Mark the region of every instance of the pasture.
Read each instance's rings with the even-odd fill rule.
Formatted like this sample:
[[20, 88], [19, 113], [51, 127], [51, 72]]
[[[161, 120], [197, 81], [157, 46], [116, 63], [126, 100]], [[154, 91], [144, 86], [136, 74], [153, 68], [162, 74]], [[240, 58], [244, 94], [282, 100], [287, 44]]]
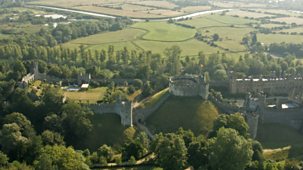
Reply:
[[[252, 22], [257, 22], [253, 20], [229, 16], [213, 15], [206, 15], [206, 16], [194, 18], [191, 20], [182, 21], [179, 23], [194, 26], [195, 28], [188, 28], [171, 23], [163, 22], [139, 22], [134, 24], [129, 28], [114, 32], [108, 32], [94, 35], [74, 40], [64, 44], [65, 47], [74, 48], [84, 45], [87, 49], [98, 50], [107, 50], [109, 45], [114, 45], [116, 50], [122, 49], [126, 47], [130, 50], [140, 50], [151, 51], [155, 53], [163, 54], [163, 50], [177, 44], [182, 50], [181, 56], [196, 56], [201, 50], [206, 54], [211, 54], [219, 52], [224, 53], [228, 56], [240, 56], [239, 52], [243, 52], [247, 49], [241, 44], [242, 37], [254, 30], [247, 25]], [[205, 42], [195, 39], [195, 34], [199, 32], [210, 37], [215, 33], [219, 34], [221, 40], [215, 43], [220, 47], [211, 46]]]
[[274, 15], [265, 14], [261, 12], [253, 12], [238, 10], [231, 10], [233, 11], [229, 11], [227, 14], [227, 15], [236, 16], [242, 17], [255, 18], [257, 19], [258, 18], [270, 17]]
[[185, 129], [189, 129], [193, 131], [196, 135], [203, 134], [205, 135], [213, 126], [213, 122], [217, 117], [219, 113], [215, 106], [209, 101], [205, 101], [198, 97], [177, 97], [171, 96], [160, 108], [147, 119], [147, 125], [152, 131], [157, 132], [175, 132], [181, 127]]
[[303, 27], [298, 27], [296, 28], [284, 29], [280, 31], [276, 31], [276, 32], [280, 32], [291, 33], [289, 34], [294, 33], [303, 33]]
[[302, 18], [292, 17], [286, 17], [282, 18], [279, 18], [273, 19], [270, 21], [283, 22], [284, 22], [288, 24], [292, 24], [294, 23], [298, 25], [303, 25], [303, 20]]
[[84, 0], [55, 0], [51, 1], [45, 0], [39, 0], [37, 1], [29, 2], [29, 4], [34, 5], [39, 5], [52, 6], [64, 8], [75, 9], [86, 11], [99, 13], [112, 15], [117, 16], [125, 16], [135, 18], [149, 19], [152, 18], [164, 18], [178, 16], [199, 11], [209, 10], [212, 7], [208, 6], [179, 6], [172, 2], [167, 1], [151, 0], [143, 0], [145, 1], [138, 0], [128, 1], [116, 0], [106, 1]]
[[222, 47], [231, 51], [235, 51], [237, 52], [246, 50], [246, 48], [245, 46], [241, 44], [243, 37], [247, 35], [255, 29], [251, 28], [248, 27], [246, 28], [226, 27], [215, 27], [213, 28], [201, 29], [201, 31], [202, 35], [206, 35], [206, 36], [210, 37], [215, 34], [218, 34], [220, 38], [220, 41], [215, 42], [218, 46]]
[[169, 24], [165, 22], [141, 22], [134, 24], [132, 27], [139, 29], [146, 30], [146, 35], [142, 36], [142, 40], [158, 41], [163, 42], [173, 42], [184, 41], [193, 38], [196, 32], [195, 29], [186, 28], [173, 24]]
[[273, 34], [257, 34], [258, 41], [267, 45], [273, 43], [283, 43], [281, 42], [290, 43], [302, 43], [303, 41], [303, 35], [289, 35]]
[[285, 15], [292, 16], [294, 17], [301, 16], [303, 15], [292, 11], [291, 11], [279, 9], [265, 9], [267, 10], [263, 9], [254, 9], [258, 12], [266, 13], [264, 12], [269, 13], [280, 15], [278, 14], [282, 15], [280, 14]]

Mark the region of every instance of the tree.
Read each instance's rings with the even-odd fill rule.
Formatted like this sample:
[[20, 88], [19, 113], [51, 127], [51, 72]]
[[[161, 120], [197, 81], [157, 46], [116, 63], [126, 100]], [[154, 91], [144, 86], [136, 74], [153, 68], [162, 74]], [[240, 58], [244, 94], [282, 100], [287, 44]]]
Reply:
[[0, 168], [3, 167], [7, 166], [8, 165], [9, 157], [8, 159], [7, 155], [0, 151]]
[[104, 157], [106, 160], [108, 162], [113, 160], [114, 153], [111, 147], [106, 145], [103, 145], [98, 149], [97, 154], [99, 157]]
[[50, 131], [49, 130], [45, 130], [41, 135], [42, 141], [44, 145], [63, 145], [65, 144], [63, 136], [62, 137], [59, 133]]
[[92, 124], [90, 119], [93, 114], [89, 109], [78, 104], [72, 102], [64, 105], [62, 109], [63, 113], [62, 114], [63, 126], [65, 131], [65, 135], [64, 135], [68, 143], [69, 142], [73, 142], [76, 140], [74, 139], [79, 139], [85, 137], [89, 131], [90, 132], [92, 129]]
[[181, 68], [180, 57], [182, 51], [179, 46], [172, 46], [171, 48], [167, 48], [164, 50], [164, 54], [167, 56], [170, 66], [170, 72], [172, 75], [176, 75], [180, 73], [181, 72]]
[[245, 169], [246, 165], [250, 162], [253, 154], [251, 142], [247, 140], [243, 137], [239, 135], [239, 134], [236, 130], [232, 129], [230, 129], [220, 128], [217, 133], [217, 137], [210, 140], [210, 150], [209, 148], [210, 154], [210, 165], [212, 169], [236, 170], [241, 170]]
[[188, 163], [196, 169], [203, 167], [205, 168], [208, 166], [209, 162], [208, 156], [209, 154], [209, 150], [208, 152], [209, 146], [208, 141], [206, 140], [204, 136], [199, 136], [196, 140], [191, 143], [190, 144], [188, 148]]
[[56, 170], [58, 169], [63, 170], [88, 170], [89, 168], [87, 164], [85, 163], [85, 159], [80, 153], [76, 152], [73, 148], [69, 147], [54, 145], [56, 146], [46, 146], [42, 148], [37, 159], [34, 164], [36, 170]]
[[212, 36], [213, 40], [214, 41], [218, 41], [220, 37], [219, 36], [218, 34], [215, 34]]
[[22, 135], [21, 130], [21, 129], [16, 123], [12, 123], [10, 124], [4, 124], [0, 132], [0, 143], [2, 147], [2, 151], [4, 151], [8, 156], [14, 160], [21, 160], [29, 147], [30, 143], [30, 139]]
[[26, 137], [31, 137], [35, 135], [35, 130], [33, 128], [31, 122], [21, 113], [15, 112], [10, 114], [6, 116], [5, 116], [4, 120], [4, 124], [16, 123], [19, 127], [20, 128], [20, 132]]
[[180, 170], [185, 168], [187, 161], [187, 149], [185, 145], [185, 143], [182, 137], [175, 134], [169, 133], [164, 135], [162, 134], [157, 135], [152, 145], [152, 151], [157, 155], [156, 162], [161, 167], [165, 169]]
[[215, 134], [219, 129], [223, 127], [226, 128], [230, 128], [236, 130], [241, 136], [248, 137], [248, 128], [249, 128], [244, 118], [240, 113], [238, 113], [229, 115], [224, 114], [220, 115], [214, 122], [213, 131], [211, 135], [215, 136]]

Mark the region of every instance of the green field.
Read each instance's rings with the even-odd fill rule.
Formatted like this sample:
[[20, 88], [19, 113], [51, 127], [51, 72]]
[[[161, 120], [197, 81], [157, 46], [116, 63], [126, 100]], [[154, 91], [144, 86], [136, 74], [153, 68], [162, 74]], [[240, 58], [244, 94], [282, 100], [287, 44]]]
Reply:
[[101, 100], [106, 92], [107, 87], [99, 87], [101, 88], [90, 89], [87, 91], [71, 92], [65, 91], [64, 94], [67, 98], [73, 101], [83, 103], [95, 103], [99, 100]]
[[267, 44], [276, 43], [283, 43], [281, 42], [290, 43], [303, 43], [303, 35], [290, 35], [274, 34], [257, 34], [258, 41], [261, 41], [259, 42], [269, 45]]
[[175, 25], [176, 24], [169, 24], [165, 22], [151, 22], [143, 23], [145, 22], [141, 22], [133, 25], [132, 27], [141, 29], [146, 31], [146, 34], [141, 38], [144, 40], [158, 41], [167, 42], [171, 42], [184, 41], [193, 38], [196, 32], [194, 29], [190, 29]]
[[246, 47], [245, 46], [241, 44], [243, 37], [250, 33], [251, 32], [255, 30], [252, 28], [246, 27], [248, 28], [230, 27], [215, 27], [213, 28], [201, 29], [201, 31], [202, 35], [206, 35], [210, 37], [214, 34], [218, 34], [221, 40], [217, 42], [216, 43], [216, 44], [223, 48], [228, 49], [231, 51], [245, 51], [246, 49]]
[[276, 31], [279, 32], [293, 33], [303, 33], [303, 27], [298, 27], [296, 28], [284, 29], [280, 31]]
[[[109, 45], [114, 45], [117, 50], [122, 49], [126, 47], [130, 50], [140, 50], [151, 51], [154, 53], [158, 53], [162, 54], [165, 49], [177, 44], [182, 50], [182, 56], [196, 56], [201, 50], [206, 54], [211, 54], [219, 52], [228, 54], [226, 56], [240, 56], [241, 54], [237, 54], [232, 52], [239, 52], [247, 50], [241, 43], [242, 38], [249, 32], [255, 30], [245, 25], [251, 22], [256, 22], [253, 20], [217, 15], [208, 15], [203, 17], [181, 22], [181, 23], [194, 26], [197, 29], [187, 28], [174, 24], [170, 24], [166, 22], [142, 22], [133, 24], [130, 28], [114, 32], [108, 32], [74, 40], [63, 45], [66, 47], [76, 48], [83, 44], [87, 49], [98, 50], [107, 50]], [[222, 40], [216, 43], [222, 48], [210, 46], [205, 42], [194, 39], [195, 32], [200, 32], [211, 37], [213, 33], [218, 33]], [[229, 50], [222, 50], [227, 49]]]
[[[69, 8], [87, 11], [105, 14], [120, 16], [124, 16], [136, 18], [142, 18], [146, 19], [149, 18], [161, 18], [179, 16], [184, 14], [191, 13], [196, 11], [200, 11], [209, 10], [212, 6], [179, 6], [173, 2], [164, 0], [163, 1], [155, 0], [139, 0], [125, 1], [121, 0], [109, 1], [82, 0], [51, 0], [53, 1], [45, 0], [36, 0], [38, 1], [29, 2], [27, 3], [34, 5], [39, 5], [54, 6], [64, 8]], [[179, 10], [175, 10], [176, 7]]]
[[219, 113], [215, 106], [211, 102], [202, 100], [201, 98], [196, 97], [190, 98], [192, 97], [175, 97], [171, 96], [160, 108], [147, 119], [147, 125], [152, 131], [159, 132], [173, 132], [177, 130], [181, 127], [185, 129], [189, 129], [193, 131], [196, 135], [201, 134], [205, 134], [213, 127], [213, 122], [217, 117]]

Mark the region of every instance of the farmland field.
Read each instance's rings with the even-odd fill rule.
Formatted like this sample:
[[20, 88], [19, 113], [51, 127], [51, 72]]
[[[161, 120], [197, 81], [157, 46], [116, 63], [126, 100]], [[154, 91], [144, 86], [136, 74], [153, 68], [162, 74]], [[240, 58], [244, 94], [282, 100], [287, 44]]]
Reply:
[[303, 25], [303, 20], [302, 18], [292, 17], [285, 17], [284, 18], [280, 18], [272, 19], [271, 21], [286, 22], [284, 23], [290, 24], [294, 23], [298, 25]]
[[244, 17], [255, 18], [261, 18], [274, 16], [272, 15], [261, 13], [253, 12], [245, 11], [237, 10], [233, 10], [229, 12], [228, 11], [227, 15], [236, 15], [240, 17]]
[[194, 37], [196, 31], [194, 29], [190, 29], [175, 25], [176, 24], [169, 24], [165, 22], [150, 22], [144, 23], [140, 22], [142, 23], [137, 23], [133, 25], [134, 28], [138, 28], [144, 30], [146, 30], [147, 33], [141, 38], [144, 40], [151, 40], [167, 42], [173, 41], [171, 42], [178, 41], [183, 41]]
[[198, 11], [202, 11], [211, 9], [211, 6], [189, 6], [187, 7], [179, 6], [171, 2], [166, 1], [152, 0], [141, 1], [139, 0], [135, 0], [127, 2], [120, 0], [106, 1], [84, 0], [55, 0], [51, 1], [45, 0], [39, 0], [37, 1], [29, 2], [29, 4], [34, 5], [42, 5], [59, 7], [64, 8], [75, 9], [99, 13], [112, 15], [119, 16], [124, 16], [136, 18], [163, 18], [177, 16], [185, 14], [192, 13]]
[[278, 32], [292, 33], [303, 33], [303, 27], [297, 27], [297, 28], [283, 29], [285, 30], [277, 31]]
[[281, 42], [290, 43], [302, 43], [303, 41], [303, 35], [289, 35], [273, 34], [258, 34], [257, 37], [258, 37], [258, 41], [260, 41], [260, 42], [265, 44], [278, 43], [283, 43]]
[[[180, 23], [193, 26], [196, 28], [187, 28], [172, 23], [162, 22], [139, 22], [134, 24], [129, 28], [114, 32], [108, 32], [94, 35], [87, 37], [74, 40], [63, 45], [66, 47], [76, 48], [83, 44], [87, 49], [98, 50], [107, 50], [109, 45], [114, 45], [116, 49], [122, 49], [126, 47], [131, 50], [140, 50], [151, 51], [154, 53], [158, 53], [162, 54], [165, 49], [177, 44], [182, 50], [181, 56], [196, 56], [201, 50], [206, 54], [211, 54], [219, 52], [228, 54], [226, 56], [238, 56], [241, 54], [235, 54], [232, 52], [244, 52], [246, 49], [241, 43], [243, 36], [254, 30], [247, 25], [248, 24], [256, 21], [248, 19], [232, 17], [233, 16], [209, 15], [206, 16], [195, 18], [191, 20], [181, 21]], [[207, 35], [209, 37], [216, 33], [220, 36], [221, 40], [215, 43], [222, 48], [211, 46], [205, 42], [197, 40], [194, 36], [197, 32], [201, 32], [203, 35]]]

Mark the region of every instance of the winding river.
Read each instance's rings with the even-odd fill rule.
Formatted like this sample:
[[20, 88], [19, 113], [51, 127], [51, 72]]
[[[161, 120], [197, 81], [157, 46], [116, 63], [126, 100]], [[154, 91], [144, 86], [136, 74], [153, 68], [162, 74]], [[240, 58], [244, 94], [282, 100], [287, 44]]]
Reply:
[[[110, 18], [115, 18], [119, 16], [117, 16], [111, 15], [98, 13], [85, 11], [72, 9], [63, 8], [47, 6], [39, 5], [27, 5], [27, 7], [34, 7], [48, 9], [60, 11], [75, 13], [88, 15], [92, 16]], [[160, 19], [162, 18], [156, 19], [148, 19], [151, 21], [165, 21], [169, 19], [173, 19], [176, 20], [188, 18], [214, 13], [218, 13], [230, 10], [233, 10], [231, 9], [221, 9], [217, 10], [213, 10], [196, 12], [195, 13], [187, 14], [181, 16], [171, 17]], [[145, 21], [145, 19], [135, 18], [131, 18], [132, 21]]]

